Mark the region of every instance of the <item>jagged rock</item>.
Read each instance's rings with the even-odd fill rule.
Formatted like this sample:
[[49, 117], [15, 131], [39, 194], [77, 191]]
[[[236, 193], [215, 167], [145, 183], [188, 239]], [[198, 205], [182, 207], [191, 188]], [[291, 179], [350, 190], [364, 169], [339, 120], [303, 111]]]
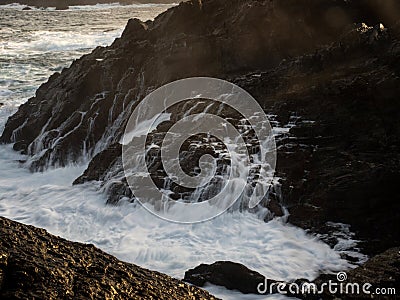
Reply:
[[[275, 294], [279, 293], [305, 300], [320, 299], [373, 299], [377, 296], [374, 293], [376, 288], [385, 289], [386, 294], [379, 295], [379, 299], [392, 299], [400, 287], [400, 247], [389, 249], [382, 253], [375, 256], [361, 266], [343, 273], [346, 278], [340, 276], [340, 281], [337, 274], [322, 274], [317, 278], [311, 282], [306, 279], [298, 279], [287, 282], [270, 279], [266, 279], [262, 274], [252, 270], [241, 264], [228, 261], [219, 261], [212, 264], [202, 264], [190, 270], [185, 273], [184, 281], [188, 282], [200, 287], [204, 286], [207, 282], [213, 284], [223, 286], [229, 289], [235, 289], [244, 293], [263, 294]], [[349, 288], [346, 294], [346, 287], [343, 288], [343, 294], [338, 287], [340, 283], [358, 284], [359, 288], [359, 292], [354, 292]], [[336, 293], [334, 289], [330, 291], [327, 285], [329, 281], [336, 284]], [[365, 294], [362, 289], [364, 284], [370, 284], [370, 288], [365, 289], [372, 294]], [[313, 293], [312, 286], [316, 287], [316, 291], [322, 291]]]
[[[206, 75], [225, 78], [227, 74], [239, 74], [276, 66], [281, 60], [314, 50], [317, 46], [334, 41], [343, 31], [345, 27], [367, 15], [369, 19], [379, 19], [379, 15], [374, 16], [367, 6], [359, 9], [358, 1], [337, 2], [332, 0], [284, 2], [251, 0], [239, 1], [206, 0], [185, 2], [157, 17], [154, 22], [130, 21], [121, 37], [108, 48], [97, 48], [90, 54], [75, 62], [61, 73], [53, 76], [37, 90], [36, 96], [20, 107], [17, 113], [9, 118], [0, 140], [7, 143], [25, 140], [30, 144], [24, 151], [30, 154], [42, 153], [33, 169], [42, 170], [47, 165], [64, 165], [67, 160], [78, 161], [85, 149], [93, 155], [119, 140], [131, 108], [152, 89], [172, 80], [186, 77]], [[335, 17], [325, 15], [332, 8], [350, 13], [340, 24], [333, 24]]]
[[289, 122], [291, 114], [302, 118], [293, 118], [295, 125], [291, 130], [287, 138], [280, 141], [278, 147], [277, 172], [282, 178], [282, 191], [284, 202], [290, 213], [289, 222], [304, 228], [309, 228], [317, 232], [328, 221], [333, 221], [351, 224], [359, 239], [364, 240], [363, 251], [373, 255], [400, 243], [400, 234], [398, 226], [400, 202], [395, 181], [399, 183], [400, 177], [399, 169], [400, 127], [399, 118], [400, 104], [397, 100], [400, 91], [399, 38], [396, 28], [381, 31], [377, 38], [371, 45], [370, 40], [371, 33], [376, 29], [363, 25], [357, 26], [345, 35], [337, 42], [322, 48], [311, 54], [282, 62], [279, 67], [262, 73], [260, 77], [246, 76], [240, 79], [233, 79], [236, 83], [248, 90], [283, 123]]
[[96, 155], [91, 161], [88, 167], [80, 177], [75, 180], [73, 184], [80, 184], [89, 181], [97, 180], [96, 181], [104, 180], [108, 170], [116, 163], [121, 161], [120, 156], [121, 158], [122, 152], [122, 145], [118, 143], [110, 146], [105, 150]]
[[[400, 68], [397, 59], [400, 52], [399, 39], [394, 30], [389, 29], [382, 32], [371, 45], [370, 38], [374, 28], [361, 23], [352, 29], [337, 42], [319, 49], [315, 53], [282, 62], [278, 67], [262, 73], [259, 77], [248, 75], [241, 77], [232, 77], [231, 80], [252, 93], [272, 114], [276, 114], [281, 124], [286, 124], [293, 119], [295, 123], [288, 136], [278, 141], [277, 175], [282, 177], [282, 195], [284, 205], [290, 210], [289, 222], [318, 233], [325, 232], [326, 221], [344, 222], [351, 225], [358, 238], [364, 241], [361, 245], [364, 252], [373, 255], [399, 243], [400, 237], [398, 226], [400, 203], [396, 184], [399, 180], [399, 145], [400, 127], [398, 115], [400, 109], [398, 100]], [[265, 205], [278, 216], [282, 216], [282, 210], [277, 203], [278, 198], [272, 194], [272, 200]], [[156, 180], [162, 186], [165, 174], [161, 173]], [[160, 131], [166, 131], [170, 127], [160, 125]], [[301, 118], [290, 118], [294, 114], [301, 115]], [[191, 157], [196, 157], [202, 153], [192, 153]], [[91, 170], [96, 173], [96, 163]], [[116, 164], [108, 170], [119, 168]]]
[[185, 284], [178, 280], [157, 272], [147, 270], [132, 264], [122, 262], [89, 244], [74, 243], [52, 235], [41, 229], [25, 225], [0, 217], [0, 299], [30, 299], [34, 298], [45, 299], [88, 299], [103, 299], [107, 298], [122, 299], [217, 299], [205, 291]]
[[56, 6], [56, 10], [65, 10], [69, 9], [69, 6], [67, 5], [60, 4], [62, 5], [58, 5]]
[[209, 265], [203, 264], [185, 272], [184, 281], [188, 282], [200, 287], [204, 286], [206, 282], [225, 287], [229, 289], [235, 289], [240, 291], [243, 293], [252, 293], [257, 294], [257, 286], [265, 281], [265, 277], [259, 273], [248, 268], [241, 264], [228, 261], [219, 261]]

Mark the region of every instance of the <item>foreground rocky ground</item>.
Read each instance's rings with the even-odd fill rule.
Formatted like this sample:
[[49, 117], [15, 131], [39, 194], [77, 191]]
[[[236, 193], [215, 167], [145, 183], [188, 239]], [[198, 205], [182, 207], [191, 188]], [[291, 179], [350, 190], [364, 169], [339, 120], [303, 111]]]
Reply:
[[[163, 274], [141, 268], [132, 264], [122, 262], [91, 245], [72, 242], [49, 234], [45, 230], [22, 224], [0, 217], [0, 299], [102, 299], [106, 298], [123, 299], [217, 299], [205, 291], [189, 285]], [[204, 264], [186, 272], [184, 281], [203, 287], [206, 282], [249, 293], [259, 293], [256, 286], [267, 281], [266, 294], [277, 293], [277, 287], [270, 288], [271, 284], [285, 283], [287, 287], [291, 284], [270, 279], [237, 263], [229, 262], [217, 262], [210, 265]], [[377, 288], [393, 288], [400, 291], [400, 248], [396, 247], [388, 250], [372, 258], [363, 266], [347, 272], [347, 278], [344, 282], [364, 284], [371, 283], [371, 293]], [[377, 296], [364, 294], [352, 295], [339, 293], [335, 295], [326, 292], [318, 296], [308, 294], [294, 293], [286, 288], [287, 294], [304, 299], [360, 299], [373, 298]], [[322, 275], [312, 282], [319, 286], [329, 281], [339, 283], [335, 275]], [[291, 282], [300, 286], [310, 281], [299, 279]], [[393, 299], [393, 295], [379, 296], [379, 299]]]
[[207, 292], [160, 273], [147, 270], [132, 264], [122, 262], [96, 248], [92, 245], [70, 242], [61, 238], [51, 235], [44, 230], [22, 224], [0, 217], [0, 299], [7, 299], [216, 299]]

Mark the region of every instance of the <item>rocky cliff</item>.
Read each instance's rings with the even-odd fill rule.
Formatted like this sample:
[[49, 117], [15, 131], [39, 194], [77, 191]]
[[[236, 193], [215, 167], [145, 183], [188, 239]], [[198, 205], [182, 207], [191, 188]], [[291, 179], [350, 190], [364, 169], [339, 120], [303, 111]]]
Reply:
[[282, 62], [279, 67], [261, 73], [257, 76], [245, 76], [235, 80], [238, 84], [246, 88], [284, 125], [292, 119], [295, 125], [278, 150], [277, 168], [283, 178], [282, 185], [283, 201], [290, 211], [289, 222], [303, 227], [325, 232], [330, 231], [323, 223], [334, 220], [352, 225], [352, 229], [356, 231], [361, 239], [368, 241], [364, 245], [364, 251], [371, 253], [381, 252], [389, 246], [398, 245], [400, 236], [398, 227], [400, 199], [395, 189], [400, 178], [399, 169], [400, 104], [399, 99], [399, 25], [387, 29], [380, 25], [372, 27], [361, 24], [346, 33], [335, 42], [306, 55]]
[[147, 270], [132, 264], [122, 262], [96, 248], [92, 245], [70, 242], [61, 238], [51, 235], [44, 230], [22, 224], [0, 217], [0, 299], [129, 299], [217, 299], [206, 292], [160, 273]]
[[244, 0], [192, 0], [181, 4], [160, 15], [152, 22], [142, 22], [136, 19], [130, 20], [121, 37], [108, 47], [99, 47], [59, 73], [54, 74], [8, 121], [0, 140], [4, 143], [14, 143], [14, 149], [26, 153], [31, 157], [27, 163], [32, 171], [40, 171], [51, 165], [62, 165], [85, 158], [94, 158], [88, 169], [75, 183], [81, 183], [87, 180], [109, 181], [107, 188], [112, 203], [117, 203], [121, 197], [132, 197], [121, 173], [119, 142], [129, 115], [146, 94], [165, 83], [190, 76], [212, 76], [230, 80], [249, 91], [280, 126], [290, 125], [291, 131], [278, 138], [278, 174], [281, 178], [281, 195], [278, 190], [270, 196], [269, 207], [275, 216], [283, 213], [280, 206], [288, 207], [291, 223], [323, 233], [329, 232], [326, 221], [350, 223], [361, 239], [367, 241], [363, 251], [374, 253], [399, 243], [399, 198], [396, 188], [400, 178], [399, 169], [399, 71], [399, 29], [400, 5], [397, 1], [286, 0], [280, 1]]

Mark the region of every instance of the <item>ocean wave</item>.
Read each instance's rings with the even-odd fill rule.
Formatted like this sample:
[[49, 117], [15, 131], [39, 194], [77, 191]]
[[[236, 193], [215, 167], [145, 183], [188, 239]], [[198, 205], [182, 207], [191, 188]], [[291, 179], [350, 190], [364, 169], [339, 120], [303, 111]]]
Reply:
[[134, 4], [124, 5], [117, 2], [116, 3], [104, 4], [88, 5], [70, 6], [68, 10], [100, 10], [118, 8], [122, 7], [127, 8], [134, 8], [138, 9], [142, 8], [165, 7], [170, 7], [178, 4], [179, 3], [165, 4], [150, 3], [144, 4]]
[[123, 260], [163, 272], [178, 278], [182, 278], [186, 270], [202, 263], [211, 263], [218, 260], [230, 260], [240, 262], [270, 278], [285, 280], [300, 278], [314, 279], [322, 271], [342, 270], [349, 267], [348, 262], [340, 258], [339, 253], [301, 229], [287, 224], [279, 220], [274, 220], [267, 223], [257, 218], [254, 214], [241, 212], [226, 213], [208, 222], [186, 225], [169, 222], [156, 217], [147, 211], [140, 204], [123, 203], [118, 206], [107, 206], [105, 196], [97, 191], [95, 183], [81, 186], [71, 186], [72, 181], [85, 169], [86, 165], [81, 165], [49, 170], [42, 173], [31, 173], [27, 170], [18, 166], [17, 159], [26, 159], [10, 149], [10, 146], [0, 145], [0, 215], [14, 220], [44, 228], [55, 234], [71, 240], [92, 243]]
[[27, 54], [34, 54], [46, 52], [67, 51], [86, 49], [92, 49], [98, 46], [105, 46], [111, 44], [113, 40], [121, 35], [123, 29], [116, 29], [112, 30], [95, 32], [89, 32], [85, 33], [81, 32], [63, 31], [34, 31], [28, 40], [22, 42], [18, 41], [4, 41], [0, 42], [0, 54], [8, 55], [13, 52], [17, 52]]
[[[141, 9], [159, 7], [169, 7], [173, 6], [178, 5], [178, 3], [164, 4], [151, 3], [141, 4], [121, 4], [119, 2], [104, 4], [86, 5], [75, 5], [69, 6], [69, 8], [65, 10], [60, 11], [74, 11], [81, 10], [85, 11], [100, 10], [104, 10], [120, 8], [122, 7], [125, 8]], [[40, 8], [33, 6], [25, 5], [17, 3], [13, 3], [11, 4], [6, 4], [0, 5], [0, 9], [5, 9], [18, 10], [22, 11], [24, 8], [29, 7], [33, 11], [47, 10], [51, 11], [55, 11], [57, 7], [52, 7]]]

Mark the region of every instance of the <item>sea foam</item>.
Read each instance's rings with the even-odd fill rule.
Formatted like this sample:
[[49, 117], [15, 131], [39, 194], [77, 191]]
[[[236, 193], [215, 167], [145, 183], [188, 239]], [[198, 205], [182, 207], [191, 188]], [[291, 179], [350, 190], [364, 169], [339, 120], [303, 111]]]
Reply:
[[40, 173], [31, 173], [18, 165], [17, 160], [25, 158], [13, 151], [9, 145], [1, 145], [0, 150], [0, 215], [14, 220], [46, 229], [51, 233], [71, 240], [94, 244], [105, 251], [115, 255], [122, 260], [134, 263], [147, 268], [163, 272], [178, 278], [182, 278], [186, 269], [194, 267], [201, 263], [211, 263], [218, 260], [229, 260], [242, 263], [270, 278], [285, 280], [300, 278], [314, 279], [320, 272], [345, 270], [350, 267], [348, 262], [340, 258], [339, 252], [334, 251], [330, 247], [299, 228], [286, 224], [278, 219], [266, 223], [250, 213], [226, 213], [210, 221], [192, 225], [183, 225], [165, 221], [151, 214], [140, 205], [126, 202], [118, 206], [107, 206], [105, 196], [98, 191], [96, 182], [78, 186], [71, 186], [72, 182], [85, 169], [84, 165], [55, 169]]

